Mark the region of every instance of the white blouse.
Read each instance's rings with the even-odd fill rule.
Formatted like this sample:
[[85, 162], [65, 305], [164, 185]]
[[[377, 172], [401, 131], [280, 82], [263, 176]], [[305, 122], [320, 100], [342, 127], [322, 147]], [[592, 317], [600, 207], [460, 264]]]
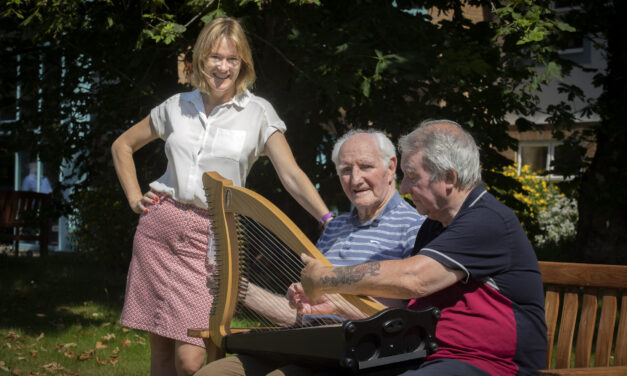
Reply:
[[207, 208], [202, 181], [202, 173], [209, 171], [216, 171], [226, 178], [232, 180], [234, 185], [243, 186], [250, 169], [259, 156], [263, 155], [266, 141], [276, 131], [285, 132], [286, 126], [269, 102], [247, 91], [224, 104], [215, 107], [209, 115], [205, 114], [202, 98], [199, 90], [174, 95], [151, 111], [151, 123], [158, 136], [165, 141], [165, 151], [168, 162], [166, 171], [160, 178], [149, 185], [153, 190], [166, 193], [179, 202], [190, 203], [201, 208]]

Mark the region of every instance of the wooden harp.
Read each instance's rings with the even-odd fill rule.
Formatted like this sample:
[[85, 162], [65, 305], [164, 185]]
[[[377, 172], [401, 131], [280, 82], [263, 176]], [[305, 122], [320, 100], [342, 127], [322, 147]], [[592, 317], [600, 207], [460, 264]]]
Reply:
[[[402, 333], [393, 336], [395, 341], [405, 347], [408, 340], [412, 343], [410, 351], [394, 354], [385, 362], [426, 356], [426, 352], [434, 350], [435, 343], [434, 334], [438, 313], [430, 311], [422, 314], [404, 309], [393, 312], [371, 298], [347, 295], [339, 297], [337, 304], [348, 304], [349, 309], [356, 310], [364, 317], [376, 317], [374, 324], [372, 319], [352, 322], [339, 321], [337, 317], [315, 316], [305, 324], [299, 321], [297, 329], [289, 324], [277, 323], [284, 320], [277, 315], [269, 314], [266, 308], [276, 308], [282, 312], [281, 300], [288, 302], [283, 296], [289, 284], [298, 281], [302, 267], [299, 256], [304, 253], [319, 260], [325, 265], [332, 266], [315, 246], [289, 218], [274, 205], [262, 196], [248, 189], [235, 186], [215, 172], [208, 172], [202, 175], [212, 219], [212, 231], [214, 236], [216, 273], [214, 279], [209, 283], [214, 299], [210, 315], [208, 332], [190, 330], [189, 334], [204, 337], [210, 362], [225, 355], [223, 351], [241, 352], [245, 348], [238, 345], [243, 342], [255, 348], [263, 347], [267, 356], [273, 351], [267, 345], [288, 341], [287, 349], [278, 350], [290, 355], [299, 342], [311, 343], [312, 338], [318, 338], [321, 343], [337, 343], [338, 333], [350, 333], [354, 338], [358, 338], [354, 331], [368, 331], [373, 325], [383, 326], [395, 321], [397, 330], [399, 321], [405, 324]], [[250, 295], [267, 304], [263, 311], [258, 309], [258, 304], [248, 304]], [[358, 367], [357, 361], [343, 359], [348, 368]], [[248, 322], [234, 324], [235, 316], [249, 318]], [[242, 337], [237, 334], [247, 334], [260, 331], [259, 335]], [[367, 351], [373, 351], [370, 344], [366, 344]], [[375, 359], [374, 365], [381, 363], [381, 359]], [[364, 337], [371, 338], [370, 333], [364, 333]], [[244, 232], [251, 227], [251, 233]], [[296, 313], [292, 310], [286, 314]]]

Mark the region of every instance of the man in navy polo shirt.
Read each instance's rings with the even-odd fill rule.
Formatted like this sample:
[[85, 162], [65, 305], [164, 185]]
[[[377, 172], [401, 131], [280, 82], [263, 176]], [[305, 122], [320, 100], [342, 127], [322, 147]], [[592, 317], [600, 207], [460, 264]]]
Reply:
[[[546, 363], [546, 330], [543, 305], [543, 288], [536, 256], [518, 220], [512, 211], [489, 194], [481, 181], [478, 147], [472, 137], [456, 123], [448, 120], [437, 120], [423, 123], [414, 131], [400, 139], [401, 168], [404, 174], [400, 192], [410, 194], [418, 211], [428, 217], [419, 231], [414, 248], [414, 256], [405, 260], [377, 261], [356, 266], [325, 267], [314, 259], [303, 256], [306, 265], [302, 273], [302, 284], [310, 302], [318, 302], [323, 294], [340, 293], [410, 299], [409, 308], [416, 309], [434, 305], [443, 312], [436, 328], [439, 349], [416, 369], [407, 371], [402, 375], [534, 375]], [[295, 297], [304, 311], [316, 308], [303, 302], [305, 297]]]

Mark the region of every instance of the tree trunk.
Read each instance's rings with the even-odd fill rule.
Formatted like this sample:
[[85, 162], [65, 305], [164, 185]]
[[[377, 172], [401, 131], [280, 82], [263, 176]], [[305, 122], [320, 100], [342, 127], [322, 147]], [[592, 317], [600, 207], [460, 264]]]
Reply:
[[614, 11], [607, 20], [607, 69], [604, 80], [604, 90], [598, 102], [602, 122], [596, 131], [597, 149], [590, 167], [583, 177], [579, 202], [579, 211], [580, 215], [577, 244], [578, 259], [585, 262], [627, 264], [627, 177], [627, 82], [627, 40], [624, 30], [624, 22], [627, 16], [627, 3], [622, 0], [613, 0]]

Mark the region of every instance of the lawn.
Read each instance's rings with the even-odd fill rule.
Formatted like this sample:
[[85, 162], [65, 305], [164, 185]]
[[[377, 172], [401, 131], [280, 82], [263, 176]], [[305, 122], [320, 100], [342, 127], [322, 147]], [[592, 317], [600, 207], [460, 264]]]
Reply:
[[149, 360], [150, 352], [147, 334], [120, 326], [118, 321], [123, 301], [125, 278], [125, 271], [108, 269], [75, 253], [54, 254], [47, 258], [29, 257], [10, 257], [0, 254], [0, 375], [149, 375]]

